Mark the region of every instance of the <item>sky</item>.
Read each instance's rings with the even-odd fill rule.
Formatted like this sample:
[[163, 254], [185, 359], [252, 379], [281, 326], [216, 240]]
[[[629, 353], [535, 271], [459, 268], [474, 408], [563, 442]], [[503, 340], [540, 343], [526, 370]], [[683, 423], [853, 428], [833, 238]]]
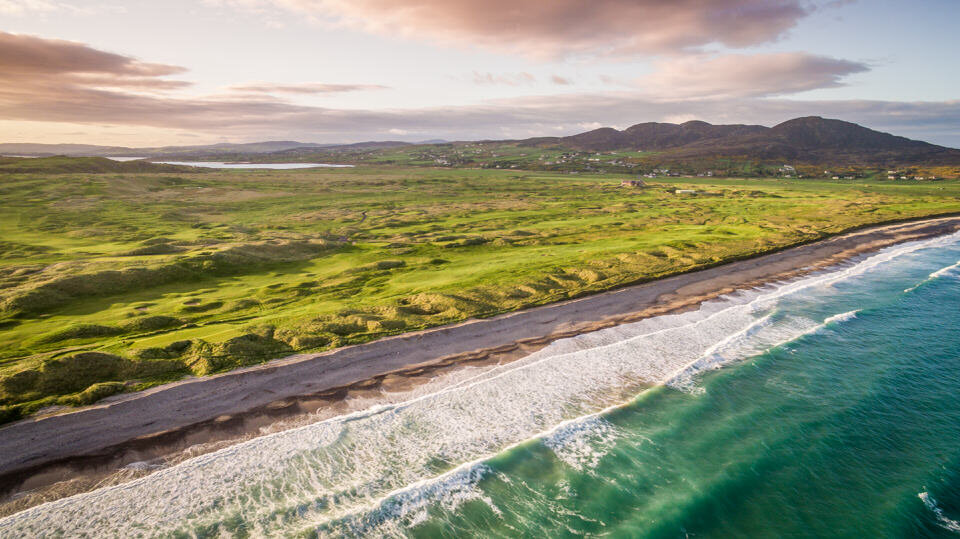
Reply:
[[622, 128], [646, 121], [775, 124], [795, 117], [814, 115], [856, 122], [878, 130], [960, 148], [960, 34], [954, 29], [960, 17], [959, 0], [163, 0], [0, 0], [0, 141], [149, 146], [278, 140], [329, 143], [375, 140], [498, 139], [572, 134], [603, 126]]

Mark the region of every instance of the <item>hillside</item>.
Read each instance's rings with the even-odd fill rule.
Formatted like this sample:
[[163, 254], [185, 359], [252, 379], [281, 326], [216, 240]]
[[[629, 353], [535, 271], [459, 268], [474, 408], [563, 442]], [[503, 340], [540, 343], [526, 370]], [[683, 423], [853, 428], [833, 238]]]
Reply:
[[129, 173], [152, 172], [198, 172], [203, 170], [192, 167], [152, 163], [144, 161], [131, 161], [121, 162], [102, 157], [76, 157], [57, 156], [53, 157], [28, 158], [0, 157], [0, 173], [51, 173], [55, 174], [64, 173]]
[[141, 148], [79, 144], [6, 143], [0, 143], [0, 155], [54, 156], [58, 155], [71, 156], [123, 156], [154, 157], [184, 154], [196, 155], [217, 154], [228, 152], [251, 154], [268, 153], [300, 148], [306, 148], [315, 150], [332, 146], [292, 141], [266, 141], [250, 143], [221, 143], [209, 145], [152, 147]]
[[852, 164], [910, 164], [951, 165], [960, 164], [960, 151], [877, 131], [849, 122], [818, 117], [805, 117], [790, 120], [770, 128], [757, 125], [714, 125], [700, 121], [692, 121], [681, 124], [661, 123], [641, 123], [622, 130], [603, 128], [567, 137], [537, 138], [520, 141], [520, 145], [537, 147], [556, 146], [577, 150], [596, 151], [627, 150], [632, 151], [658, 151], [663, 158], [694, 159], [731, 157], [762, 160], [784, 160], [811, 163]]
[[[903, 184], [776, 179], [661, 178], [644, 189], [623, 189], [620, 174], [572, 176], [565, 172], [387, 167], [359, 167], [351, 169], [224, 171], [203, 174], [27, 174], [4, 181], [0, 209], [5, 231], [0, 243], [0, 424], [52, 405], [83, 405], [110, 395], [187, 376], [211, 374], [297, 353], [332, 349], [392, 335], [567, 299], [760, 254], [869, 224], [960, 211], [960, 181]], [[104, 163], [107, 159], [56, 159], [78, 163]], [[676, 189], [696, 190], [700, 196], [677, 195]], [[118, 168], [146, 164], [109, 162]]]
[[[933, 167], [960, 166], [960, 151], [874, 130], [849, 122], [812, 116], [790, 120], [772, 127], [745, 124], [715, 125], [701, 121], [689, 121], [681, 124], [650, 122], [640, 123], [622, 130], [606, 127], [564, 137], [539, 137], [521, 140], [441, 142], [413, 144], [400, 141], [372, 141], [347, 144], [313, 144], [287, 141], [150, 148], [130, 148], [80, 145], [0, 144], [0, 154], [43, 155], [102, 155], [191, 160], [269, 162], [335, 162], [464, 166], [483, 166], [486, 162], [496, 164], [515, 149], [521, 155], [533, 148], [539, 156], [543, 150], [590, 152], [641, 152], [658, 163], [672, 166], [696, 164], [708, 168], [720, 168], [718, 161], [777, 163], [788, 162], [807, 165], [892, 167], [917, 165]], [[541, 163], [503, 162], [502, 166], [524, 168]], [[463, 149], [468, 147], [491, 150], [487, 156]]]

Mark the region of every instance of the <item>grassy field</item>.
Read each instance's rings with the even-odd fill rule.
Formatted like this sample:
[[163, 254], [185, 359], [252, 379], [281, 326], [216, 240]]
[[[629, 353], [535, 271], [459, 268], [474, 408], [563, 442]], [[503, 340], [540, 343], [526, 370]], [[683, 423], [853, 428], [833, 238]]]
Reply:
[[349, 163], [367, 166], [401, 166], [485, 169], [513, 169], [557, 173], [653, 174], [659, 177], [688, 176], [761, 178], [801, 176], [808, 179], [832, 179], [835, 175], [840, 179], [887, 180], [890, 172], [898, 179], [960, 179], [960, 167], [917, 165], [893, 167], [872, 163], [853, 164], [793, 162], [795, 170], [783, 170], [783, 165], [792, 161], [757, 159], [742, 156], [694, 158], [677, 156], [667, 151], [630, 151], [626, 150], [600, 151], [577, 150], [546, 143], [535, 145], [513, 141], [480, 141], [400, 146], [385, 148], [337, 148], [288, 154], [224, 154], [216, 156], [218, 160], [263, 162], [284, 161]]
[[[815, 239], [866, 224], [960, 211], [960, 182], [861, 183], [800, 180], [670, 179], [643, 189], [619, 188], [620, 176], [567, 175], [505, 170], [362, 167], [301, 171], [229, 171], [201, 173], [0, 174], [0, 420], [11, 420], [49, 405], [82, 405], [120, 391], [140, 389], [187, 375], [205, 375], [302, 351], [325, 349], [478, 316], [486, 316], [682, 272]], [[675, 195], [677, 188], [696, 188], [698, 195]]]

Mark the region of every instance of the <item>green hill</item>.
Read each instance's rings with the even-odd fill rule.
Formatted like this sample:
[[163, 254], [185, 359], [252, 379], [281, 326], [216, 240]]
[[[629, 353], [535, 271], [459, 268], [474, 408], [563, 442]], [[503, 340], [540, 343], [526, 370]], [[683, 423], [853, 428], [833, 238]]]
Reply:
[[200, 172], [196, 168], [184, 166], [153, 163], [139, 160], [122, 162], [100, 157], [77, 157], [55, 156], [38, 158], [0, 157], [0, 173], [120, 173], [163, 172]]

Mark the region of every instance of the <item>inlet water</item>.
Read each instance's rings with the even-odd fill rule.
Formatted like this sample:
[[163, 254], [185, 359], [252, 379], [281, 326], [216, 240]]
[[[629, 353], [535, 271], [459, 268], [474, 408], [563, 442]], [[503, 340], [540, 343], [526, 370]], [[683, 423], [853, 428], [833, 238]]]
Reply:
[[960, 235], [896, 246], [831, 271], [710, 302], [695, 312], [654, 318], [560, 341], [526, 358], [408, 400], [262, 437], [164, 469], [141, 479], [44, 504], [0, 520], [0, 536], [414, 536], [548, 536], [609, 535], [617, 537], [841, 536], [854, 537], [956, 536], [960, 522]]
[[313, 163], [238, 163], [195, 161], [154, 161], [154, 163], [208, 168], [225, 169], [263, 169], [282, 170], [316, 168], [351, 168], [355, 165]]

